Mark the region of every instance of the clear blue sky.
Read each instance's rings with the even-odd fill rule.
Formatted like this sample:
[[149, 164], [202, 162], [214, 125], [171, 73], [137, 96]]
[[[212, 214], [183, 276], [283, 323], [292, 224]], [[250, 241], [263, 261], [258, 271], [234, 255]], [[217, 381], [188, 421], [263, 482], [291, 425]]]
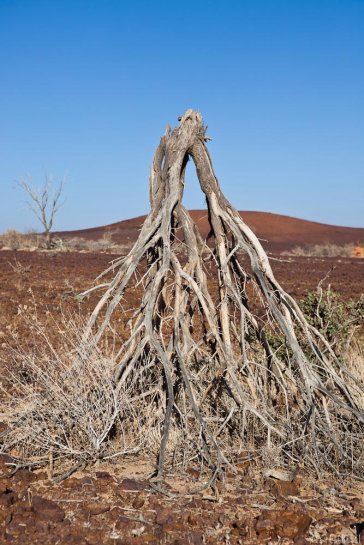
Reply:
[[[0, 0], [0, 233], [10, 227], [22, 230], [37, 227], [37, 222], [27, 210], [21, 191], [14, 188], [14, 181], [29, 172], [35, 185], [41, 184], [46, 173], [66, 177], [65, 202], [56, 220], [55, 229], [73, 229], [106, 224], [148, 212], [148, 176], [153, 153], [167, 122], [176, 126], [178, 116], [190, 107], [201, 111], [213, 140], [209, 146], [222, 189], [238, 209], [270, 211], [332, 224], [364, 227], [364, 0], [187, 0], [183, 1], [145, 0]], [[190, 208], [202, 208], [205, 204], [190, 165], [184, 202]]]

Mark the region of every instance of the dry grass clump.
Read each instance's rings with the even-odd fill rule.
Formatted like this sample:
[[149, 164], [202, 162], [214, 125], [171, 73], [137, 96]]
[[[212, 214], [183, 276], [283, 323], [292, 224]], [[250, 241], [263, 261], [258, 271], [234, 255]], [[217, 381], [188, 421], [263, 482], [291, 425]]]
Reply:
[[[62, 323], [52, 325], [57, 329], [56, 344], [49, 340], [49, 326], [43, 326], [33, 314], [30, 325], [34, 347], [11, 349], [0, 388], [1, 405], [0, 421], [4, 430], [0, 435], [0, 451], [11, 455], [14, 459], [14, 467], [47, 467], [54, 481], [62, 480], [81, 467], [102, 460], [131, 455], [157, 460], [160, 442], [162, 437], [166, 396], [163, 386], [164, 379], [152, 363], [137, 367], [122, 381], [115, 382], [116, 357], [119, 341], [114, 338], [104, 349], [86, 347], [82, 340], [82, 325], [79, 319], [62, 318]], [[193, 413], [186, 416], [181, 412], [172, 419], [170, 439], [166, 453], [168, 466], [185, 468], [196, 461], [196, 446], [200, 448], [204, 441], [202, 429], [193, 422]], [[236, 438], [229, 437], [229, 423], [232, 413], [225, 414], [217, 408], [206, 417], [231, 459], [242, 449], [233, 450]], [[186, 406], [186, 396], [183, 394], [176, 399], [176, 408]], [[199, 381], [200, 368], [191, 368], [195, 383]], [[213, 378], [214, 370], [210, 368], [209, 377]], [[209, 384], [204, 382], [201, 386], [205, 389]]]
[[34, 329], [38, 343], [36, 349], [20, 349], [11, 352], [11, 357], [6, 369], [6, 378], [0, 387], [2, 400], [0, 419], [6, 429], [0, 435], [0, 450], [12, 455], [19, 466], [48, 466], [56, 480], [67, 476], [80, 466], [97, 460], [135, 453], [147, 447], [149, 438], [145, 431], [152, 428], [155, 417], [144, 405], [143, 397], [134, 398], [138, 390], [137, 385], [129, 383], [116, 385], [113, 379], [114, 363], [111, 350], [109, 355], [102, 354], [98, 349], [90, 350], [83, 347], [79, 335], [79, 326], [75, 327], [75, 322], [70, 321], [59, 330], [61, 338], [56, 349], [49, 341], [46, 330], [37, 323]]
[[18, 249], [21, 245], [21, 236], [22, 236], [17, 230], [13, 229], [8, 229], [4, 234], [0, 235], [0, 244], [2, 248], [5, 247], [14, 250]]
[[105, 252], [123, 254], [131, 247], [125, 244], [120, 244], [113, 241], [110, 237], [105, 236], [101, 238], [96, 240], [89, 240], [79, 237], [75, 237], [62, 239], [58, 239], [58, 248], [63, 251], [76, 251], [97, 253], [100, 252]]
[[50, 248], [47, 248], [47, 241], [45, 236], [31, 231], [24, 234], [14, 229], [8, 229], [4, 234], [0, 235], [0, 249], [29, 251], [30, 250], [41, 250], [50, 249], [53, 251], [91, 252], [96, 253], [102, 252], [124, 254], [130, 249], [130, 245], [126, 244], [120, 244], [112, 240], [112, 236], [107, 232], [102, 238], [95, 240], [89, 240], [79, 237], [61, 238], [57, 236], [53, 236], [50, 243]]
[[0, 236], [0, 249], [21, 250], [38, 249], [44, 246], [45, 242], [45, 237], [36, 233], [31, 231], [24, 234], [14, 229], [9, 229]]
[[364, 336], [360, 339], [355, 339], [346, 350], [345, 357], [348, 367], [353, 373], [356, 376], [364, 383]]
[[352, 257], [355, 246], [354, 244], [349, 244], [341, 245], [329, 243], [325, 244], [317, 244], [309, 246], [297, 246], [288, 251], [282, 252], [282, 255], [295, 256], [320, 257]]

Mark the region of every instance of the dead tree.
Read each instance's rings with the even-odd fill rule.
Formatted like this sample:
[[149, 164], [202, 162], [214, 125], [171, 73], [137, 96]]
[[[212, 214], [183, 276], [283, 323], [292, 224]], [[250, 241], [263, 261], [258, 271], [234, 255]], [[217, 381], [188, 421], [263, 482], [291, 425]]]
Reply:
[[[127, 383], [136, 384], [139, 389], [138, 401], [148, 402], [155, 415], [154, 430], [161, 434], [156, 476], [160, 478], [167, 460], [188, 463], [197, 459], [214, 476], [242, 450], [256, 453], [267, 451], [275, 452], [282, 462], [296, 464], [301, 461], [318, 472], [325, 468], [341, 474], [348, 472], [359, 474], [363, 463], [361, 444], [363, 433], [363, 385], [345, 366], [319, 332], [309, 325], [295, 300], [285, 292], [275, 278], [268, 258], [257, 237], [222, 193], [206, 146], [207, 137], [200, 113], [189, 110], [179, 119], [180, 125], [172, 131], [168, 128], [156, 151], [150, 174], [150, 212], [143, 225], [138, 239], [127, 256], [116, 260], [103, 275], [111, 275], [111, 279], [93, 288], [105, 289], [89, 320], [84, 339], [90, 349], [119, 328], [115, 316], [124, 306], [129, 294], [142, 286], [141, 303], [129, 317], [130, 332], [116, 350], [115, 388]], [[185, 171], [189, 157], [195, 163], [198, 179], [207, 202], [210, 236], [207, 244], [182, 203]]]
[[55, 216], [61, 206], [60, 199], [63, 190], [64, 182], [62, 179], [52, 194], [52, 187], [53, 183], [51, 177], [47, 175], [44, 185], [39, 189], [36, 188], [23, 178], [18, 183], [19, 187], [25, 191], [29, 198], [28, 204], [29, 208], [40, 222], [44, 230], [45, 242], [46, 249], [51, 249], [52, 229]]

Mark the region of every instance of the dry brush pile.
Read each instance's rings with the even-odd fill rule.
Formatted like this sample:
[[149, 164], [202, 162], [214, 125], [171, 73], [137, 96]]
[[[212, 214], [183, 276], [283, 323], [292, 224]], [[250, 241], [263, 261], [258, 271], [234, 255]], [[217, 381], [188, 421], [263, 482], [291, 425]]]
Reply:
[[[295, 466], [301, 462], [318, 472], [325, 468], [342, 475], [349, 473], [360, 475], [363, 469], [362, 441], [364, 428], [363, 385], [335, 353], [323, 335], [308, 322], [297, 304], [276, 281], [266, 254], [257, 238], [222, 193], [206, 146], [206, 129], [199, 113], [189, 110], [180, 118], [180, 125], [172, 131], [168, 128], [156, 151], [150, 175], [150, 212], [143, 225], [138, 239], [128, 255], [113, 262], [97, 285], [84, 293], [82, 298], [99, 289], [104, 290], [82, 334], [82, 338], [67, 368], [77, 367], [80, 378], [91, 361], [103, 360], [105, 347], [112, 345], [112, 379], [108, 380], [108, 391], [119, 400], [108, 413], [116, 416], [97, 449], [86, 449], [72, 457], [59, 449], [58, 458], [88, 462], [102, 456], [139, 451], [141, 457], [156, 453], [156, 480], [161, 478], [165, 467], [199, 464], [202, 472], [211, 476], [209, 483], [242, 452], [271, 462]], [[206, 199], [211, 232], [207, 241], [203, 240], [182, 203], [186, 165], [190, 158], [194, 161], [200, 185]], [[92, 389], [99, 391], [105, 371], [91, 371]], [[16, 452], [16, 445], [9, 449], [14, 426], [10, 425], [4, 436], [4, 450]], [[128, 298], [138, 288], [141, 295], [139, 304], [130, 309]], [[128, 335], [119, 336], [123, 312], [128, 317]], [[46, 451], [38, 448], [38, 461], [46, 459]], [[138, 421], [138, 440], [132, 423]], [[25, 453], [18, 449], [21, 464]], [[77, 430], [77, 416], [72, 426]], [[118, 447], [121, 436], [124, 448]]]

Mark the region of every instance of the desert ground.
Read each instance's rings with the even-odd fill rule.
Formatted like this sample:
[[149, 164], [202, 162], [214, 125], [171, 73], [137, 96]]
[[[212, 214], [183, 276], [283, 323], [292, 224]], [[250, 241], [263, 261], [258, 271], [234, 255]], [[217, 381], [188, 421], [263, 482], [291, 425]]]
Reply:
[[[199, 486], [199, 472], [191, 465], [183, 475], [175, 472], [166, 473], [163, 494], [148, 479], [153, 470], [153, 460], [140, 460], [132, 456], [85, 467], [58, 483], [53, 482], [49, 470], [25, 468], [14, 471], [11, 458], [5, 454], [0, 455], [0, 543], [58, 545], [188, 544], [192, 545], [213, 544], [345, 544], [356, 543], [364, 520], [364, 483], [349, 477], [345, 479], [328, 475], [307, 475], [304, 465], [291, 474], [266, 470], [242, 452], [237, 457], [235, 472], [227, 471], [214, 487], [194, 494], [186, 493], [186, 484]], [[31, 348], [34, 340], [29, 323], [35, 313], [39, 322], [47, 325], [51, 342], [57, 343], [57, 331], [51, 324], [72, 312], [84, 316], [92, 310], [97, 300], [96, 293], [81, 303], [74, 296], [93, 285], [93, 281], [117, 255], [111, 253], [3, 250], [0, 254], [0, 362], [3, 377], [13, 349]], [[364, 231], [312, 224], [302, 226], [300, 220], [284, 222], [274, 217], [276, 237], [268, 246], [274, 273], [285, 290], [299, 300], [307, 291], [316, 289], [319, 282], [338, 292], [344, 300], [357, 299], [364, 293], [364, 260], [352, 257], [314, 257], [282, 255], [285, 251], [304, 243], [361, 243]], [[67, 235], [97, 239], [108, 231], [117, 243], [131, 244], [143, 217], [123, 223], [124, 231], [116, 225]], [[257, 234], [263, 239], [267, 238], [273, 226], [269, 225]]]

